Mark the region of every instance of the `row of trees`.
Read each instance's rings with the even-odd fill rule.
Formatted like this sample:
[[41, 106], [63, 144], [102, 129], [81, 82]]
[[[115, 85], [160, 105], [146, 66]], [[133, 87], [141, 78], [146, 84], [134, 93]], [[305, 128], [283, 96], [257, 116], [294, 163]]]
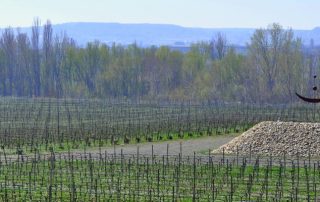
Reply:
[[55, 35], [49, 21], [41, 28], [39, 20], [35, 20], [30, 36], [25, 33], [8, 28], [3, 31], [0, 40], [0, 94], [4, 96], [24, 96], [73, 97], [97, 97], [102, 98], [109, 97], [146, 98], [182, 99], [215, 100], [253, 102], [287, 102], [295, 101], [294, 91], [308, 93], [314, 84], [309, 82], [318, 65], [316, 53], [303, 51], [303, 47], [300, 39], [294, 37], [292, 30], [284, 30], [279, 24], [272, 24], [268, 28], [256, 30], [247, 46], [247, 52], [240, 54], [227, 44], [227, 40], [221, 33], [208, 42], [200, 42], [193, 44], [187, 53], [172, 50], [167, 46], [142, 48], [134, 44], [127, 46], [114, 44], [110, 46], [96, 41], [89, 43], [84, 47], [78, 46], [75, 41], [65, 34]]

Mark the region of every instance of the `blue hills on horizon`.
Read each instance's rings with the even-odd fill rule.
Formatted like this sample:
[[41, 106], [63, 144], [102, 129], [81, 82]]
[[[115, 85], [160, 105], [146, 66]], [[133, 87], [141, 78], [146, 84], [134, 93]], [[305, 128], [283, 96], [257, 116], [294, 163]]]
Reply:
[[[219, 32], [225, 35], [228, 42], [228, 44], [236, 46], [246, 46], [255, 30], [255, 28], [204, 28], [184, 27], [176, 25], [166, 24], [133, 24], [111, 23], [79, 22], [69, 23], [53, 24], [53, 29], [54, 33], [60, 34], [65, 32], [70, 37], [74, 39], [78, 44], [82, 46], [89, 42], [97, 40], [104, 43], [110, 44], [114, 43], [126, 45], [136, 43], [140, 46], [153, 46], [151, 45], [159, 46], [163, 45], [174, 46], [190, 46], [190, 44], [200, 41], [209, 41]], [[320, 44], [320, 26], [311, 30], [293, 30], [296, 37], [300, 37], [304, 45], [308, 46], [313, 38], [314, 45], [319, 46]], [[31, 27], [20, 28], [21, 32], [31, 33]], [[4, 29], [0, 29], [1, 32]]]

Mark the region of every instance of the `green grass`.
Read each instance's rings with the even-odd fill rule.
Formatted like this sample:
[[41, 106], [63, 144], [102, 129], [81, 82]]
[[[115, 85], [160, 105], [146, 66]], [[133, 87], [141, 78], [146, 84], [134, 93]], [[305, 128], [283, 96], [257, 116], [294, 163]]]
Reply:
[[95, 156], [84, 156], [76, 158], [69, 156], [65, 161], [63, 156], [56, 155], [54, 160], [41, 160], [25, 162], [13, 162], [6, 165], [2, 163], [0, 171], [0, 201], [43, 201], [51, 199], [53, 201], [70, 201], [77, 199], [82, 201], [109, 200], [132, 201], [156, 201], [161, 200], [170, 201], [174, 200], [185, 201], [190, 201], [194, 198], [201, 201], [212, 200], [213, 196], [216, 201], [222, 200], [243, 201], [282, 201], [293, 200], [297, 197], [298, 201], [313, 200], [319, 191], [318, 185], [320, 178], [320, 172], [319, 168], [308, 167], [300, 168], [295, 167], [250, 165], [233, 163], [227, 164], [216, 164], [198, 161], [198, 157], [188, 159], [177, 156], [171, 157], [164, 156], [155, 158], [119, 157], [115, 158], [102, 154]]

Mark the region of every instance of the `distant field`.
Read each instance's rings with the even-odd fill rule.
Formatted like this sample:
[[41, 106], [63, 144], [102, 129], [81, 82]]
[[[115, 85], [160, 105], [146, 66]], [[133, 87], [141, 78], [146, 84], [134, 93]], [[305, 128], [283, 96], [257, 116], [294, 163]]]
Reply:
[[163, 103], [151, 102], [135, 103], [124, 101], [105, 100], [49, 99], [7, 98], [0, 98], [0, 141], [3, 148], [11, 150], [22, 149], [26, 152], [31, 151], [35, 148], [48, 151], [49, 149], [62, 150], [81, 148], [85, 146], [100, 146], [116, 144], [122, 144], [168, 140], [229, 133], [240, 132], [263, 120], [293, 120], [310, 121], [319, 120], [319, 112], [313, 120], [312, 108], [280, 106], [255, 106], [236, 104], [217, 104], [199, 103], [195, 104], [185, 103]]

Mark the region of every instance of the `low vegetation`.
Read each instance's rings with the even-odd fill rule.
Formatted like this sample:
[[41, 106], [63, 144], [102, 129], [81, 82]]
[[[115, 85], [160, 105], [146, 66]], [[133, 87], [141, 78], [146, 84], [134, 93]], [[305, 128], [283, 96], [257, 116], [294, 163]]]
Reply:
[[0, 140], [1, 144], [0, 161], [0, 197], [2, 201], [74, 201], [78, 200], [91, 201], [107, 200], [130, 201], [248, 201], [293, 201], [314, 200], [318, 197], [319, 163], [314, 159], [278, 159], [274, 156], [264, 157], [218, 154], [214, 154], [187, 156], [182, 154], [168, 155], [141, 155], [138, 148], [136, 154], [115, 153], [89, 152], [90, 148], [100, 148], [110, 145], [192, 138], [203, 136], [214, 136], [229, 133], [241, 133], [256, 123], [265, 120], [317, 121], [320, 117], [318, 113], [312, 114], [313, 108], [303, 106], [261, 105], [245, 105], [237, 103], [186, 103], [134, 102], [115, 100], [49, 99], [3, 98], [0, 101]]
[[88, 201], [112, 200], [125, 201], [312, 201], [316, 200], [319, 194], [320, 167], [318, 162], [308, 163], [297, 160], [287, 161], [268, 159], [250, 159], [246, 157], [220, 158], [216, 156], [184, 156], [180, 155], [170, 156], [166, 155], [160, 156], [140, 156], [138, 150], [136, 155], [112, 154], [105, 153], [56, 155], [52, 153], [46, 156], [35, 154], [35, 158], [25, 158], [21, 156], [13, 161], [1, 158], [0, 197], [2, 201], [75, 201], [79, 200]]

